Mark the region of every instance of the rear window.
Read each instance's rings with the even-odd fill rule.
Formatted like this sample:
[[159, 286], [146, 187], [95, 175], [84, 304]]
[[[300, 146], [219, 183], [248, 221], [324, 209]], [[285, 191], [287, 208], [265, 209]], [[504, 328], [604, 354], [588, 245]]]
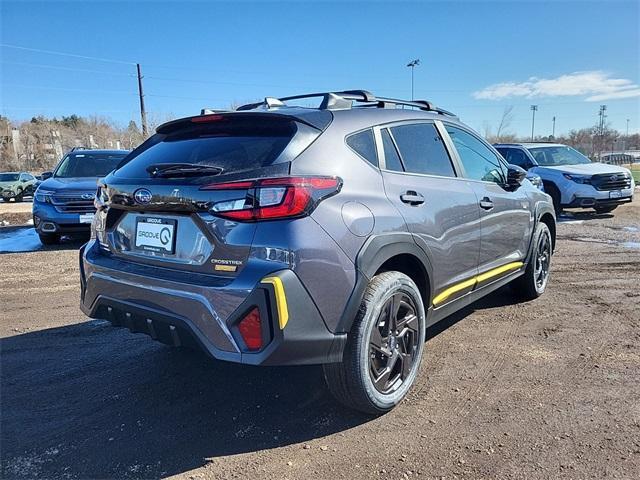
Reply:
[[290, 142], [297, 130], [295, 122], [289, 120], [281, 121], [258, 122], [254, 120], [242, 119], [234, 119], [202, 124], [186, 124], [176, 131], [164, 134], [157, 134], [135, 151], [117, 171], [117, 175], [132, 178], [148, 177], [147, 167], [155, 164], [168, 163], [185, 163], [219, 167], [223, 174], [248, 170], [253, 170], [272, 165]]

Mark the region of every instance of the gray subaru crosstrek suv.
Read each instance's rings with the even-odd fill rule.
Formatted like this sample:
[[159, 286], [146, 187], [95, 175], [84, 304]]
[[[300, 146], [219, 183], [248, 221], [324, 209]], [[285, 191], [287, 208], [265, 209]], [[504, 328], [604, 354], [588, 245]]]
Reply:
[[[406, 395], [418, 373], [427, 327], [509, 282], [523, 299], [533, 299], [545, 291], [555, 239], [555, 216], [550, 197], [529, 183], [520, 167], [508, 165], [493, 148], [451, 114], [426, 102], [380, 98], [362, 90], [287, 97], [241, 107], [236, 111], [204, 114], [165, 123], [99, 184], [92, 238], [80, 251], [82, 310], [91, 317], [102, 318], [171, 345], [196, 347], [217, 359], [256, 365], [322, 364], [328, 387], [338, 400], [353, 408], [376, 415], [392, 409]], [[309, 102], [311, 97], [322, 100], [318, 108], [293, 106], [296, 101]]]

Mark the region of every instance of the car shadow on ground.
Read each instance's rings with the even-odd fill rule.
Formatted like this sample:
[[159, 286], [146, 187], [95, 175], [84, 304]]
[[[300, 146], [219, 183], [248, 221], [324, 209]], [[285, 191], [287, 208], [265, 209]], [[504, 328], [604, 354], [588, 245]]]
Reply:
[[[335, 403], [325, 388], [321, 367], [253, 367], [214, 361], [196, 352], [173, 349], [151, 341], [148, 337], [112, 327], [105, 321], [97, 320], [0, 339], [2, 407], [0, 422], [2, 437], [2, 478], [40, 477], [53, 478], [67, 476], [85, 478], [158, 478], [189, 471], [215, 461], [216, 457], [274, 448], [309, 441], [358, 426], [372, 418], [341, 407]], [[477, 309], [509, 304], [513, 297], [499, 291], [429, 330], [430, 339]]]

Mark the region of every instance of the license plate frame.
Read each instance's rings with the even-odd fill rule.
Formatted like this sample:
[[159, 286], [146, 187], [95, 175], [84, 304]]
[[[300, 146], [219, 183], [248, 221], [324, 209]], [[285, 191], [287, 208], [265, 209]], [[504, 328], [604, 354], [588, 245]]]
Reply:
[[[176, 219], [170, 219], [152, 216], [145, 216], [136, 218], [134, 245], [134, 249], [140, 251], [158, 253], [166, 255], [175, 255], [175, 249], [178, 223]], [[146, 233], [141, 235], [141, 231]]]
[[95, 213], [85, 213], [83, 214], [79, 214], [79, 223], [82, 224], [90, 224], [94, 221]]
[[613, 199], [617, 199], [622, 198], [622, 191], [620, 190], [609, 191], [609, 198]]

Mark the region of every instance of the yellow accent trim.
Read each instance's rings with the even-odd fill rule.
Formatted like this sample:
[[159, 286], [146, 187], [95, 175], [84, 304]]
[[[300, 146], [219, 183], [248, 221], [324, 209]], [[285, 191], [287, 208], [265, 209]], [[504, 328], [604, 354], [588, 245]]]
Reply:
[[280, 330], [284, 329], [289, 319], [287, 302], [284, 287], [282, 281], [279, 277], [267, 277], [262, 280], [262, 283], [265, 283], [273, 285], [275, 293], [276, 303], [278, 315], [278, 319]]
[[475, 286], [476, 282], [475, 278], [470, 279], [457, 284], [445, 290], [435, 297], [432, 304], [436, 305], [443, 302], [452, 295], [458, 292], [467, 288]]
[[499, 267], [495, 268], [484, 273], [476, 276], [470, 279], [466, 280], [446, 289], [435, 297], [433, 300], [433, 305], [435, 306], [442, 303], [454, 294], [470, 287], [474, 288], [478, 284], [504, 273], [521, 268], [524, 265], [523, 262], [512, 262]]
[[234, 272], [237, 270], [237, 266], [233, 265], [215, 265], [213, 270], [220, 271]]
[[514, 262], [495, 268], [486, 272], [475, 277], [477, 282], [480, 283], [499, 275], [507, 272], [521, 268], [524, 265], [523, 262]]

